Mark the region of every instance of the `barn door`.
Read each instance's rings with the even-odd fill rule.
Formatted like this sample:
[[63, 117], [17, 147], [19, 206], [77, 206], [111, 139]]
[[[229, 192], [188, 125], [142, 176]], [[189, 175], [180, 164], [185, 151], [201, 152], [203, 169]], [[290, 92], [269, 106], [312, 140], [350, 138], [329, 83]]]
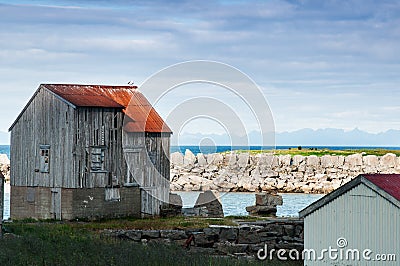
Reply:
[[51, 191], [51, 215], [53, 219], [57, 220], [61, 220], [61, 188], [52, 188]]
[[127, 164], [128, 170], [127, 177], [125, 181], [125, 184], [130, 185], [138, 185], [136, 184], [142, 185], [144, 181], [144, 172], [142, 158], [141, 153], [142, 155], [142, 149], [140, 148], [137, 148], [133, 149], [125, 149], [124, 152], [125, 157]]
[[160, 203], [159, 205], [159, 200], [153, 197], [152, 195], [156, 195], [157, 192], [155, 187], [145, 187], [141, 188], [141, 212], [143, 217], [150, 216], [158, 215], [159, 213], [159, 209]]

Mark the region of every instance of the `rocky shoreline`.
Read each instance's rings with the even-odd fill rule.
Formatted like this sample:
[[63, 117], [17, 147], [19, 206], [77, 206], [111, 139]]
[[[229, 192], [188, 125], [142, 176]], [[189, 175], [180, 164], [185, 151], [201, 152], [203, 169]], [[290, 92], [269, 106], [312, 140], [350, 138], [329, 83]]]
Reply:
[[336, 189], [362, 173], [383, 173], [400, 174], [400, 158], [390, 152], [382, 156], [359, 154], [355, 154], [347, 156], [337, 155], [326, 155], [319, 157], [315, 155], [306, 156], [298, 155], [275, 155], [268, 153], [254, 154], [233, 152], [229, 153], [199, 154], [195, 155], [188, 149], [184, 155], [178, 152], [172, 153], [170, 158], [171, 164], [171, 191], [199, 191], [214, 190], [222, 192], [263, 192], [296, 193], [328, 193]]
[[[194, 155], [190, 150], [186, 150], [185, 154], [178, 152], [172, 153], [170, 157], [171, 169], [171, 182], [170, 187], [172, 191], [202, 191], [213, 190], [221, 192], [268, 192], [291, 193], [308, 193], [323, 194], [331, 192], [349, 181], [358, 175], [368, 173], [400, 174], [400, 158], [394, 154], [388, 153], [382, 156], [360, 154], [355, 154], [347, 156], [337, 155], [325, 155], [320, 157], [313, 155], [308, 156], [296, 155], [275, 155], [268, 153], [254, 154], [234, 152], [228, 153], [200, 154]], [[10, 178], [10, 162], [7, 155], [0, 154], [0, 169], [8, 183]]]
[[7, 183], [8, 182], [10, 181], [10, 161], [7, 155], [5, 154], [0, 154], [0, 170], [4, 176]]

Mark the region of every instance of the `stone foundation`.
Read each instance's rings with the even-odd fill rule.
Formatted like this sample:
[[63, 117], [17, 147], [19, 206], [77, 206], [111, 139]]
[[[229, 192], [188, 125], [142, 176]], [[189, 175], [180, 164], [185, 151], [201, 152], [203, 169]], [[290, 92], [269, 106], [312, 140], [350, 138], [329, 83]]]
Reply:
[[[111, 200], [106, 200], [106, 188], [78, 189], [68, 189], [60, 188], [61, 198], [61, 219], [65, 220], [84, 219], [94, 220], [102, 218], [115, 218], [131, 216], [132, 217], [140, 217], [140, 209], [141, 205], [140, 198], [140, 189], [137, 187], [122, 187], [117, 189], [119, 190], [119, 199]], [[52, 188], [42, 187], [25, 187], [11, 186], [11, 192], [10, 209], [11, 219], [23, 219], [27, 218], [42, 219], [56, 219], [52, 199]]]

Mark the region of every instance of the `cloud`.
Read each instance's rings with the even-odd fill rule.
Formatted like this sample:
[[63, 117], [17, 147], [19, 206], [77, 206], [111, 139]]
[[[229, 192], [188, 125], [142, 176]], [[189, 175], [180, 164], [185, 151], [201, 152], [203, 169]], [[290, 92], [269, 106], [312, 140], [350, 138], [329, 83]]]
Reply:
[[239, 68], [255, 80], [263, 88], [275, 116], [277, 129], [290, 130], [307, 127], [314, 128], [330, 126], [349, 128], [356, 126], [373, 131], [400, 127], [396, 121], [397, 111], [382, 106], [396, 106], [400, 93], [398, 89], [400, 66], [400, 55], [397, 51], [400, 44], [400, 3], [391, 1], [283, 1], [129, 1], [87, 1], [3, 1], [0, 5], [0, 71], [2, 78], [0, 89], [7, 104], [0, 106], [0, 113], [12, 113], [6, 117], [0, 117], [0, 129], [6, 129], [39, 84], [43, 82], [113, 83], [120, 84], [132, 80], [139, 84], [156, 71], [171, 64], [192, 59], [207, 59], [225, 62]]

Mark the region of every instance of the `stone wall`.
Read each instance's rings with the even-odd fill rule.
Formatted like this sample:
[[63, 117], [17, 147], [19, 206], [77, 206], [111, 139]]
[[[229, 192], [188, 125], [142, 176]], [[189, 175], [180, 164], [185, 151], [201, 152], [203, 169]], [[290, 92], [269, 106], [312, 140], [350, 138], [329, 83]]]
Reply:
[[195, 155], [187, 149], [184, 156], [180, 152], [171, 153], [171, 191], [189, 191], [210, 190], [238, 192], [245, 191], [249, 192], [264, 191], [311, 193], [328, 193], [354, 178], [359, 174], [366, 173], [400, 173], [400, 158], [393, 154], [389, 153], [383, 156], [357, 154], [346, 156], [327, 155], [320, 157], [314, 155], [308, 156], [273, 155], [266, 153], [252, 155], [248, 153], [200, 154]]
[[105, 201], [105, 188], [77, 189], [62, 189], [62, 218], [66, 220], [70, 220], [78, 218], [84, 218], [94, 220], [105, 218], [137, 217], [141, 217], [141, 206], [140, 187], [123, 187], [119, 188], [120, 200]]
[[284, 219], [272, 218], [267, 220], [250, 223], [239, 223], [239, 226], [212, 226], [202, 229], [166, 230], [106, 230], [102, 233], [102, 237], [109, 237], [118, 239], [144, 243], [157, 243], [168, 244], [173, 243], [194, 252], [201, 252], [218, 255], [249, 255], [254, 256], [260, 248], [264, 248], [266, 243], [269, 249], [283, 249], [288, 250], [295, 249], [301, 252], [303, 249], [303, 219]]
[[[120, 200], [108, 201], [105, 200], [105, 188], [81, 189], [61, 189], [61, 216], [63, 220], [71, 220], [79, 218], [94, 220], [102, 218], [135, 217], [140, 217], [141, 214], [140, 187], [123, 187], [119, 189], [120, 196]], [[52, 208], [52, 197], [51, 188], [43, 187], [27, 187], [11, 186], [11, 202], [10, 209], [11, 219], [22, 219], [26, 218], [43, 219], [53, 219]]]

